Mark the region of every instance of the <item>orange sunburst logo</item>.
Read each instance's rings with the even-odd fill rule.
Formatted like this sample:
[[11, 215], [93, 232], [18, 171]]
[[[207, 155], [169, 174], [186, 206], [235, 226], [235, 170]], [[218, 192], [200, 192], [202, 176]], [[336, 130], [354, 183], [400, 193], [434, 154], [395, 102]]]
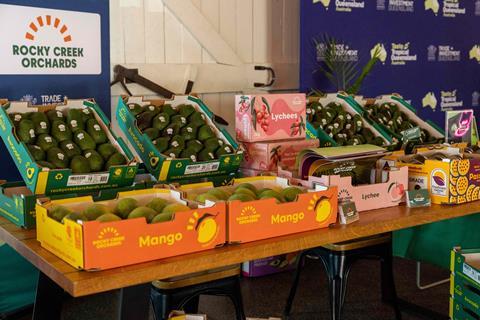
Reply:
[[51, 15], [46, 15], [44, 16], [40, 16], [36, 17], [36, 20], [32, 21], [29, 25], [29, 31], [26, 32], [25, 37], [28, 40], [35, 40], [35, 35], [41, 28], [46, 27], [51, 27], [57, 29], [63, 38], [63, 42], [69, 42], [73, 39], [70, 34], [67, 33], [68, 29], [67, 25], [63, 23], [60, 19], [56, 17], [52, 17]]
[[105, 228], [99, 233], [98, 238], [100, 239], [114, 237], [118, 237], [119, 235], [119, 233], [117, 229], [112, 227], [108, 227], [106, 228]]

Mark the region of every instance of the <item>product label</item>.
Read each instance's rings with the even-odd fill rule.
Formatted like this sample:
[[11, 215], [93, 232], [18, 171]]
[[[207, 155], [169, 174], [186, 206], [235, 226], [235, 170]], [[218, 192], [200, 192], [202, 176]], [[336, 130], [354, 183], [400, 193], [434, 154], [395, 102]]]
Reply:
[[200, 164], [190, 165], [186, 166], [185, 173], [186, 175], [191, 174], [193, 174], [203, 172], [208, 172], [217, 171], [219, 168], [220, 162], [213, 162], [211, 163]]
[[73, 175], [69, 176], [67, 184], [67, 186], [93, 185], [94, 184], [104, 184], [108, 183], [109, 173], [103, 173], [101, 174], [97, 174], [77, 175]]
[[476, 282], [480, 284], [480, 273], [467, 264], [463, 263], [463, 265], [462, 272], [467, 276]]
[[409, 179], [408, 177], [409, 183], [408, 189], [410, 190], [421, 189], [427, 189], [428, 186], [427, 177], [423, 176], [418, 176], [409, 174]]

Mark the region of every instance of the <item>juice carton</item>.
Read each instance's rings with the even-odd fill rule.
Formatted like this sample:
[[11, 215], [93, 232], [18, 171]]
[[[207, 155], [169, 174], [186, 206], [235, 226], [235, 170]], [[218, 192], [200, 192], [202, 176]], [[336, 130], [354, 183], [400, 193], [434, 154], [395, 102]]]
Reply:
[[237, 95], [235, 100], [236, 122], [236, 133], [238, 141], [246, 142], [269, 141], [300, 139], [305, 138], [306, 104], [306, 99], [305, 94], [296, 93], [294, 94], [276, 94], [254, 95]]
[[304, 139], [302, 140], [288, 141], [268, 142], [244, 143], [244, 160], [241, 166], [244, 168], [248, 168], [258, 170], [276, 171], [279, 166], [290, 170], [294, 170], [297, 154], [304, 149], [319, 147], [319, 139]]

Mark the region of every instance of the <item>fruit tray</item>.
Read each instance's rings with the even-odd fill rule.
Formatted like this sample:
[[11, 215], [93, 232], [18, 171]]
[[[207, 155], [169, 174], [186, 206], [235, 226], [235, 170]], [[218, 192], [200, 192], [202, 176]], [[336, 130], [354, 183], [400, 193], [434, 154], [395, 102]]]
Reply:
[[354, 98], [344, 93], [341, 92], [337, 93], [332, 93], [319, 97], [309, 97], [307, 108], [307, 138], [314, 139], [319, 138], [321, 147], [349, 145], [357, 145], [366, 143], [386, 147], [391, 146], [392, 140], [388, 134], [376, 124], [371, 124], [362, 117], [362, 110]]
[[147, 100], [142, 97], [119, 98], [117, 112], [117, 119], [120, 128], [125, 134], [148, 170], [152, 173], [159, 182], [190, 180], [219, 175], [227, 175], [237, 171], [243, 159], [243, 154], [234, 140], [225, 129], [219, 127], [214, 120], [214, 115], [200, 99], [192, 96], [175, 96], [173, 100]]
[[[291, 184], [305, 186], [310, 188], [314, 188], [315, 184], [319, 184], [329, 186], [337, 186], [339, 191], [338, 194], [338, 202], [344, 202], [351, 201], [355, 203], [356, 208], [358, 212], [396, 206], [405, 201], [405, 192], [408, 187], [408, 168], [403, 168], [388, 170], [388, 176], [381, 179], [385, 182], [374, 182], [370, 184], [352, 185], [352, 176], [341, 177], [340, 175], [323, 175], [319, 177], [310, 176], [306, 181], [293, 176], [293, 172], [279, 168], [278, 175], [289, 179]], [[372, 169], [372, 172], [376, 174], [378, 172], [382, 174], [381, 170]]]
[[0, 134], [24, 180], [28, 188], [35, 194], [54, 194], [84, 192], [132, 185], [136, 174], [138, 165], [135, 159], [122, 140], [116, 137], [111, 130], [109, 120], [94, 101], [88, 100], [67, 100], [64, 105], [48, 106], [32, 106], [25, 102], [10, 102], [3, 99], [0, 103]]
[[425, 121], [418, 116], [414, 107], [412, 106], [398, 94], [383, 95], [375, 99], [363, 99], [359, 102], [362, 106], [364, 111], [364, 115], [371, 123], [375, 123], [390, 135], [394, 144], [401, 142], [403, 136], [401, 132], [418, 126], [420, 130], [420, 135], [419, 144], [429, 144], [440, 143], [444, 141], [445, 136], [443, 130], [429, 120]]
[[287, 179], [271, 176], [234, 179], [233, 185], [222, 187], [214, 188], [208, 183], [185, 185], [178, 189], [185, 192], [186, 199], [200, 203], [222, 203], [227, 200], [228, 224], [228, 243], [242, 243], [328, 227], [331, 224], [336, 222], [337, 216], [337, 188], [318, 186], [316, 190], [290, 185]]
[[37, 237], [43, 247], [77, 268], [91, 271], [107, 269], [215, 248], [224, 245], [226, 238], [226, 203], [211, 203], [204, 206], [182, 200], [180, 192], [159, 187], [149, 189], [119, 192], [113, 200], [95, 200], [88, 196], [61, 200], [47, 200], [36, 205]]

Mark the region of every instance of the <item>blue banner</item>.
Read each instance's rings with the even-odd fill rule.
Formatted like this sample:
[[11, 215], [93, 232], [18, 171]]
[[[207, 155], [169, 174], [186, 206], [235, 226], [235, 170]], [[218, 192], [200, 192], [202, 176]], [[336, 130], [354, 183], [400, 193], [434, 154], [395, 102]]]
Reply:
[[[0, 97], [13, 101], [18, 100], [29, 101], [33, 104], [40, 105], [62, 103], [64, 99], [94, 98], [106, 113], [110, 115], [110, 93], [109, 4], [108, 0], [44, 0], [40, 1], [30, 0], [0, 0], [0, 82]], [[18, 180], [20, 176], [3, 143], [0, 148], [2, 168], [1, 179]]]
[[316, 48], [312, 40], [326, 34], [339, 40], [337, 50], [342, 56], [342, 60], [359, 61], [362, 66], [368, 61], [374, 48], [379, 48], [381, 52], [381, 60], [366, 79], [359, 94], [368, 97], [375, 97], [382, 94], [399, 93], [415, 107], [422, 118], [434, 120], [443, 129], [445, 118], [444, 110], [475, 108], [479, 106], [480, 92], [480, 34], [478, 30], [480, 23], [480, 0], [330, 0], [301, 0], [301, 48], [300, 85], [302, 90], [306, 92], [313, 88], [328, 92], [335, 89], [321, 72], [316, 72], [323, 59], [321, 47]]

